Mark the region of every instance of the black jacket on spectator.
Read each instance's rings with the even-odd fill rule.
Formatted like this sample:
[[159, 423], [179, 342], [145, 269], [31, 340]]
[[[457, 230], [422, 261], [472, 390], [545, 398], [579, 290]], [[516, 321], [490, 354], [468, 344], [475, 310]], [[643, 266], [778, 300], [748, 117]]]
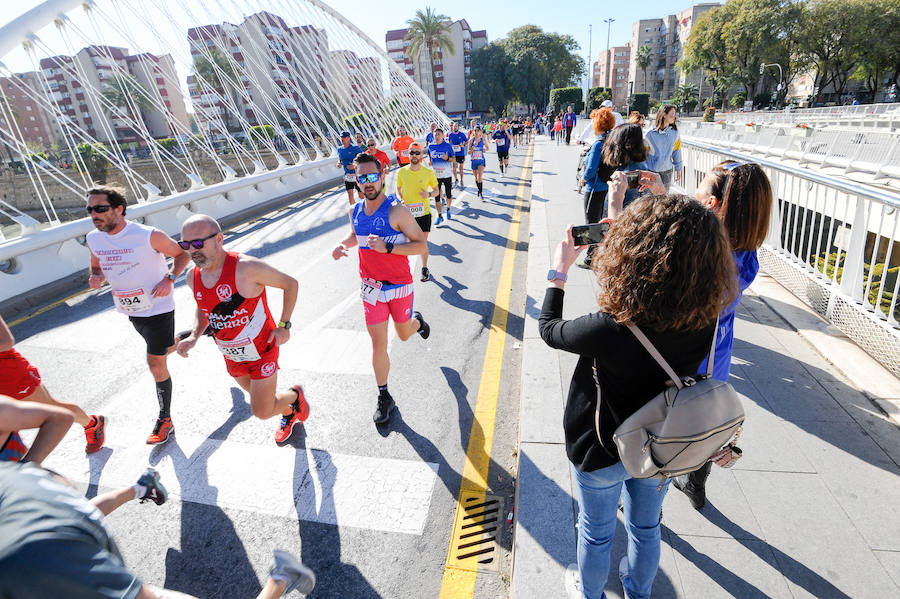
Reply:
[[[571, 320], [562, 320], [564, 291], [550, 286], [546, 292], [539, 323], [540, 336], [551, 347], [580, 355], [572, 377], [564, 413], [564, 425], [567, 456], [578, 470], [588, 472], [613, 465], [620, 461], [612, 436], [617, 426], [664, 389], [668, 377], [628, 328], [617, 323], [608, 313], [596, 312]], [[679, 375], [693, 375], [709, 352], [715, 325], [715, 320], [700, 331], [657, 331], [641, 329]], [[600, 407], [600, 428], [602, 445], [595, 431], [595, 411], [597, 395], [591, 367], [595, 359], [602, 392]]]

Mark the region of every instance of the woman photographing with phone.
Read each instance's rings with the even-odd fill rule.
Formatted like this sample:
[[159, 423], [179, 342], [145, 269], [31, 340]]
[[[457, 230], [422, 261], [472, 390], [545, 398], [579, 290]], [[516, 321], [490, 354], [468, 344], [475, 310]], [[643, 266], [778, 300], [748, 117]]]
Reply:
[[[735, 311], [744, 291], [752, 283], [759, 271], [757, 251], [764, 241], [768, 231], [773, 198], [772, 188], [768, 178], [760, 166], [752, 163], [744, 164], [732, 161], [726, 161], [712, 167], [695, 191], [694, 198], [714, 212], [724, 224], [729, 240], [738, 277], [739, 291], [738, 297], [721, 312], [719, 319], [712, 378], [728, 382], [733, 348]], [[707, 462], [702, 468], [687, 475], [677, 477], [674, 482], [675, 486], [687, 495], [695, 509], [700, 510], [705, 504], [705, 489], [712, 462]], [[641, 188], [654, 193], [663, 193], [665, 188], [657, 173], [643, 172], [641, 176]], [[699, 370], [706, 372], [706, 359]]]
[[[628, 598], [641, 599], [649, 597], [660, 557], [660, 508], [668, 486], [657, 479], [635, 479], [627, 474], [611, 436], [619, 424], [666, 387], [667, 376], [626, 325], [637, 324], [679, 375], [693, 375], [709, 351], [718, 313], [732, 301], [737, 292], [733, 261], [723, 224], [710, 210], [686, 196], [662, 195], [637, 199], [628, 210], [622, 210], [627, 186], [624, 173], [615, 173], [609, 183], [609, 214], [614, 220], [592, 263], [599, 287], [597, 311], [572, 320], [563, 320], [564, 287], [568, 271], [584, 247], [574, 245], [571, 226], [556, 250], [539, 324], [542, 339], [552, 347], [580, 355], [569, 386], [564, 418], [567, 457], [571, 460], [579, 509], [578, 544], [578, 571], [566, 572], [570, 597], [601, 598], [607, 581], [619, 499], [624, 484], [625, 527], [629, 537], [627, 554], [619, 563], [619, 575]], [[601, 391], [599, 398], [594, 378], [594, 371]]]

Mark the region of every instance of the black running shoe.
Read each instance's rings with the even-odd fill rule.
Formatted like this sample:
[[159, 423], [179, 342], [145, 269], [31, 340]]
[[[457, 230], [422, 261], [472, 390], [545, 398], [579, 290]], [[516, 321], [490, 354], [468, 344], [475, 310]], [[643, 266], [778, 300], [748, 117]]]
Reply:
[[390, 416], [396, 405], [395, 402], [389, 393], [385, 391], [379, 394], [377, 403], [377, 407], [373, 415], [373, 419], [376, 424], [382, 424], [386, 423], [390, 420]]
[[420, 334], [423, 339], [427, 339], [430, 334], [430, 327], [424, 319], [420, 312], [416, 311], [413, 316], [420, 322], [420, 327], [417, 332]]
[[430, 272], [428, 268], [426, 267], [422, 267], [421, 272], [421, 276], [420, 281], [422, 282], [426, 282], [430, 280]]

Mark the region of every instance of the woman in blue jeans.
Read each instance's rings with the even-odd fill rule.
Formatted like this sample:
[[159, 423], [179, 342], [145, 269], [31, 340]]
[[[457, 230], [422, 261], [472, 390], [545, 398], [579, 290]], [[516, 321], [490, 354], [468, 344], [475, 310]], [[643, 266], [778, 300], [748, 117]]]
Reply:
[[[684, 195], [643, 196], [623, 211], [626, 182], [624, 173], [615, 173], [609, 183], [609, 215], [614, 219], [592, 265], [598, 284], [598, 311], [568, 321], [562, 318], [566, 275], [583, 248], [574, 246], [570, 227], [557, 249], [539, 322], [541, 336], [549, 346], [580, 355], [568, 391], [564, 420], [567, 456], [572, 463], [579, 513], [577, 580], [569, 587], [572, 598], [603, 599], [608, 575], [619, 499], [623, 494], [628, 550], [619, 563], [619, 574], [628, 599], [649, 598], [660, 557], [660, 510], [668, 485], [659, 486], [659, 479], [634, 479], [625, 471], [612, 438], [615, 428], [666, 387], [667, 376], [625, 325], [630, 322], [638, 325], [678, 374], [693, 375], [709, 350], [718, 313], [736, 297], [737, 285], [734, 263], [722, 222], [707, 207]], [[594, 369], [600, 385], [600, 398], [594, 381]]]

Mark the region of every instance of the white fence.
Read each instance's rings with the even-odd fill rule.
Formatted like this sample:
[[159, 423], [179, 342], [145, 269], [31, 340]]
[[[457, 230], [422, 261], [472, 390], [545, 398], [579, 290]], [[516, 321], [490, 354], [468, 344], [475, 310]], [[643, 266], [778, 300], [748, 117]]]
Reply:
[[877, 131], [851, 131], [828, 129], [749, 126], [742, 124], [695, 123], [682, 130], [682, 137], [712, 144], [732, 150], [752, 152], [764, 158], [791, 159], [798, 161], [798, 165], [811, 165], [841, 169], [843, 173], [860, 172], [873, 174], [873, 181], [891, 178], [900, 178], [900, 134]]
[[900, 127], [900, 103], [881, 103], [851, 106], [840, 106], [774, 111], [759, 111], [743, 113], [730, 113], [724, 114], [719, 117], [731, 122], [739, 123], [756, 122], [754, 123], [792, 124], [803, 123], [832, 126], [886, 127], [892, 129]]
[[709, 169], [725, 159], [759, 163], [772, 181], [775, 202], [767, 241], [759, 253], [762, 268], [841, 330], [896, 375], [900, 376], [900, 275], [900, 195], [882, 192], [847, 181], [694, 140], [683, 140], [683, 150], [685, 169], [684, 188], [692, 194]]

